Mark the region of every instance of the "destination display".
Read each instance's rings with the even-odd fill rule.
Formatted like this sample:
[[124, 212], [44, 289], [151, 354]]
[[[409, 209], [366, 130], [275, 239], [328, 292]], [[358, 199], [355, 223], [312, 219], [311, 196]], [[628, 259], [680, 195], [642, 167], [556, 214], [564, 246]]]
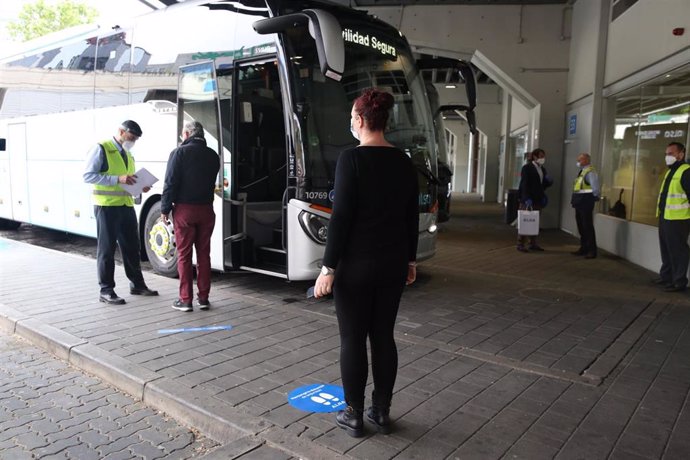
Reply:
[[384, 55], [388, 55], [394, 57], [398, 55], [395, 47], [381, 40], [374, 35], [366, 34], [346, 28], [342, 31], [343, 40], [350, 43], [353, 43], [368, 47], [378, 51]]

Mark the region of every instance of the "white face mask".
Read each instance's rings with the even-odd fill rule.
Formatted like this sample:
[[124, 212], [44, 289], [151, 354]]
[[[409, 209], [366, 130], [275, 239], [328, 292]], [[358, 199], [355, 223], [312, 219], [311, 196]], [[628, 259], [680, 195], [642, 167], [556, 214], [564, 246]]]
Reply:
[[134, 147], [135, 143], [134, 141], [125, 141], [122, 143], [122, 147], [127, 151], [129, 151]]
[[672, 165], [677, 161], [675, 156], [671, 155], [666, 155], [665, 158], [665, 162], [667, 166], [671, 166]]
[[355, 139], [359, 141], [360, 139], [359, 134], [354, 128], [351, 120], [350, 125], [350, 130], [352, 135]]
[[545, 162], [545, 158], [539, 158], [536, 161], [539, 165], [543, 165]]

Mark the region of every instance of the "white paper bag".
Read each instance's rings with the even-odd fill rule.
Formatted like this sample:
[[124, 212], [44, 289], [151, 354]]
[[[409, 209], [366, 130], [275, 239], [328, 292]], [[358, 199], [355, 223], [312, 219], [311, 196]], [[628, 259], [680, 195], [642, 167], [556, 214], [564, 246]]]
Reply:
[[518, 234], [521, 235], [535, 236], [539, 234], [539, 211], [525, 210], [518, 210]]

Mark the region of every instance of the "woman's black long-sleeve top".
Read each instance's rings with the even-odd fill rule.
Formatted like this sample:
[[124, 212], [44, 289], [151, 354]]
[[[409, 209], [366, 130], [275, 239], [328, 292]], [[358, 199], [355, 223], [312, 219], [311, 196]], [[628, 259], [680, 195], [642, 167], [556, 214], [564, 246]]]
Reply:
[[334, 207], [328, 230], [328, 237], [323, 263], [326, 267], [335, 268], [344, 256], [396, 261], [401, 259], [401, 254], [405, 254], [408, 261], [416, 261], [419, 217], [417, 172], [410, 158], [397, 148], [376, 146], [360, 146], [343, 151], [338, 159], [336, 170]]

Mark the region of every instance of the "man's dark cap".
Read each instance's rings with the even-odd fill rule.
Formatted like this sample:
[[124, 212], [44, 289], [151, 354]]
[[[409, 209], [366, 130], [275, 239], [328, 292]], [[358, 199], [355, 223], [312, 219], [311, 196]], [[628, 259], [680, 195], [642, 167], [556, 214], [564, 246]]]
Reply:
[[142, 132], [141, 128], [138, 123], [132, 120], [127, 120], [122, 123], [121, 127], [126, 131], [131, 133], [138, 137], [142, 137]]

